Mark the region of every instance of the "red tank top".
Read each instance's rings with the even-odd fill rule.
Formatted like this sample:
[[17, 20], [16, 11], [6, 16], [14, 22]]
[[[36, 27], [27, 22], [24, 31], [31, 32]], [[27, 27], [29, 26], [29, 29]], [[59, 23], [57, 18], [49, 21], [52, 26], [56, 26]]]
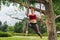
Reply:
[[33, 14], [29, 15], [30, 20], [35, 20], [36, 19], [36, 15], [31, 15]]

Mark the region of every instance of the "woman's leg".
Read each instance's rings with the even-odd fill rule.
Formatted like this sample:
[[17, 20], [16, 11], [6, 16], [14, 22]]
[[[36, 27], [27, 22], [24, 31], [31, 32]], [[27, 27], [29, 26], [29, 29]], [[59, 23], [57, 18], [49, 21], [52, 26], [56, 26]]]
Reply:
[[36, 27], [35, 25], [36, 29], [36, 33], [42, 38], [42, 35], [39, 29], [40, 29], [36, 23]]
[[31, 30], [32, 28], [42, 39], [42, 35], [37, 24], [32, 24]]
[[28, 27], [31, 27], [31, 24], [30, 23], [26, 23], [25, 35], [27, 36], [28, 34]]

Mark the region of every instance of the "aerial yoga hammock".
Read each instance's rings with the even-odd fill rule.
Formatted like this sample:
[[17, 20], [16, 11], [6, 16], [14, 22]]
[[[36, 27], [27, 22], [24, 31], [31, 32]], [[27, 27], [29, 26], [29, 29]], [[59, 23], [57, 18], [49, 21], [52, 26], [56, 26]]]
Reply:
[[[28, 27], [29, 27], [33, 30], [42, 38], [42, 36], [38, 26], [36, 23], [30, 23], [26, 22], [26, 36], [28, 33]], [[36, 15], [32, 15], [34, 16], [30, 15], [28, 16], [29, 15], [27, 14], [26, 13], [27, 17], [30, 17], [28, 18], [31, 20], [36, 20]], [[42, 12], [41, 9], [41, 0], [40, 2], [40, 17]], [[27, 13], [30, 13], [29, 12], [29, 8], [28, 6]], [[28, 0], [29, 4], [30, 6], [30, 0]], [[33, 12], [33, 10], [35, 8], [31, 8]], [[40, 18], [40, 22], [43, 22], [41, 20]]]

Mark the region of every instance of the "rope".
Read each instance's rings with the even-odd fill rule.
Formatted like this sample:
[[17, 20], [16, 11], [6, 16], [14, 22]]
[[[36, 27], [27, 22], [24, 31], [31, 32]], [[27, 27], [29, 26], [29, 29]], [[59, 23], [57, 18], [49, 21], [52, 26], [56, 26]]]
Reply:
[[27, 16], [29, 14], [29, 10], [30, 0], [27, 0], [28, 2], [27, 14], [28, 12]]
[[40, 0], [40, 15], [41, 19], [40, 17], [40, 22], [42, 22], [42, 8], [41, 10], [42, 4], [42, 0]]
[[42, 10], [41, 9], [42, 5], [41, 4], [42, 4], [42, 0], [40, 0], [40, 12], [40, 16], [42, 16]]

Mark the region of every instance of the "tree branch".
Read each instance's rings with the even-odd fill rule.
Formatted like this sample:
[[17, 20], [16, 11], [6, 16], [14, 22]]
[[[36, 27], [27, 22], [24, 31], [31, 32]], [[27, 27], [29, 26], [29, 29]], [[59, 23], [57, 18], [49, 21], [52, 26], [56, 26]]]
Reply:
[[18, 20], [22, 20], [24, 19], [20, 19], [16, 17], [12, 17], [12, 15], [6, 14], [10, 17]]
[[50, 1], [47, 0], [43, 0], [48, 3]]
[[56, 20], [59, 16], [60, 18], [60, 15], [56, 16], [55, 18]]
[[[30, 6], [28, 6], [28, 3], [27, 5], [23, 3], [16, 0], [14, 0], [14, 2], [19, 4], [27, 8], [29, 7], [30, 8], [28, 9], [33, 8]], [[40, 9], [38, 8], [33, 7], [34, 9], [39, 12], [40, 12]], [[42, 13], [45, 13], [44, 9], [43, 11], [42, 9]]]
[[[40, 1], [41, 0], [35, 0], [36, 3], [40, 3]], [[45, 5], [45, 1], [43, 0], [41, 1], [43, 5], [44, 3]]]

